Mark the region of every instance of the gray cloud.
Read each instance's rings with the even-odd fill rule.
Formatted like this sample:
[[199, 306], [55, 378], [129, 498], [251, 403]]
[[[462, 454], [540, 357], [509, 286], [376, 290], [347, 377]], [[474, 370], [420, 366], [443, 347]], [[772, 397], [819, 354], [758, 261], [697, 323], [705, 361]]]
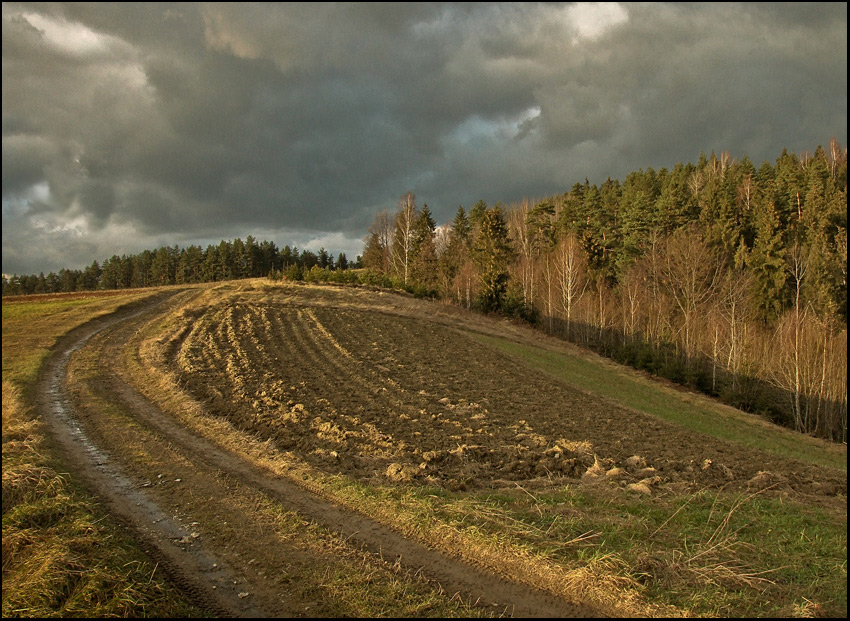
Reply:
[[801, 152], [835, 138], [846, 144], [847, 13], [845, 4], [424, 4], [3, 4], [3, 272], [26, 273], [84, 266], [93, 260], [168, 244], [212, 243], [241, 235], [356, 254], [373, 215], [411, 189], [445, 223], [460, 204], [539, 198], [568, 189], [575, 181], [621, 178], [633, 170], [696, 160], [701, 151], [722, 150], [760, 162], [775, 159], [784, 147]]

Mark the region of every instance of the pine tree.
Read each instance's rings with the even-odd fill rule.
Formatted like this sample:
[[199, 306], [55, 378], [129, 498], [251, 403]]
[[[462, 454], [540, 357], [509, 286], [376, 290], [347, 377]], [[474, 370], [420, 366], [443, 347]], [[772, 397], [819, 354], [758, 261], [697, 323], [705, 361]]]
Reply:
[[500, 311], [503, 306], [508, 280], [508, 265], [513, 256], [513, 252], [509, 241], [507, 225], [501, 207], [497, 204], [494, 208], [487, 210], [481, 219], [481, 228], [473, 247], [473, 257], [479, 270], [481, 289], [479, 300], [482, 309], [486, 312]]
[[779, 217], [772, 203], [765, 201], [757, 201], [755, 209], [755, 222], [756, 234], [753, 247], [747, 260], [747, 265], [753, 273], [755, 297], [761, 317], [764, 321], [772, 321], [778, 318], [782, 310], [783, 295], [786, 279], [784, 255], [785, 251]]
[[[453, 288], [454, 282], [464, 261], [468, 261], [471, 239], [471, 226], [467, 215], [462, 205], [458, 209], [446, 235], [447, 238], [438, 258], [438, 268], [441, 286], [446, 297], [453, 297]], [[457, 295], [458, 301], [460, 301], [460, 295]]]
[[436, 223], [426, 203], [419, 214], [414, 224], [412, 256], [411, 264], [414, 279], [429, 289], [433, 289], [437, 281], [437, 260], [435, 240]]

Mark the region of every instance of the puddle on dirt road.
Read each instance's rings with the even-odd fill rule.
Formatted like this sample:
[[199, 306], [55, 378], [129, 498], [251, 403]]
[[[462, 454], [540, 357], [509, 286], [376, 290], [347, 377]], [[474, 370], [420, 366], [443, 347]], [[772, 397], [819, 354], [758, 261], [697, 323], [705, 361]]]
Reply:
[[109, 456], [94, 443], [82, 427], [75, 413], [65, 382], [71, 357], [99, 332], [116, 323], [140, 315], [141, 312], [121, 318], [115, 318], [85, 334], [70, 346], [58, 351], [48, 363], [46, 374], [42, 380], [47, 400], [47, 421], [65, 456], [75, 461], [83, 478], [90, 483], [98, 495], [103, 497], [110, 503], [112, 512], [135, 531], [158, 563], [170, 568], [176, 582], [185, 589], [203, 606], [214, 612], [230, 616], [251, 617], [267, 616], [266, 612], [256, 608], [241, 589], [233, 587], [238, 582], [226, 563], [212, 554], [203, 544], [202, 537], [189, 526], [166, 514], [144, 490], [145, 483], [137, 483], [129, 479]]

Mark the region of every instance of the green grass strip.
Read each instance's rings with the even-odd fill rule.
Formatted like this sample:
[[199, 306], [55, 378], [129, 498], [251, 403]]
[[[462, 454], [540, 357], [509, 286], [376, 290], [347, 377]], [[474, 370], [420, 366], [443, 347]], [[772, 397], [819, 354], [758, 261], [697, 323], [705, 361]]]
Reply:
[[474, 340], [503, 352], [531, 369], [545, 373], [569, 386], [613, 401], [623, 406], [670, 421], [687, 429], [787, 458], [791, 458], [846, 471], [846, 454], [825, 442], [775, 426], [771, 427], [760, 421], [747, 419], [756, 417], [742, 412], [736, 415], [728, 406], [710, 404], [709, 398], [695, 394], [680, 394], [628, 375], [626, 371], [619, 372], [606, 365], [597, 364], [582, 357], [517, 343], [476, 333], [467, 333]]

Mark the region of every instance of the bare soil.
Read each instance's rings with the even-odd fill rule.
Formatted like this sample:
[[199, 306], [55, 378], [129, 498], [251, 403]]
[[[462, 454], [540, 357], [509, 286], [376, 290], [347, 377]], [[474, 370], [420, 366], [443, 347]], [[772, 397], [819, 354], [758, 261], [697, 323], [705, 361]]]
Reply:
[[[377, 308], [355, 308], [343, 300], [325, 305], [312, 304], [304, 297], [284, 301], [228, 303], [207, 308], [173, 352], [182, 383], [215, 414], [292, 452], [329, 472], [341, 472], [364, 481], [384, 480], [413, 481], [455, 489], [486, 487], [543, 477], [555, 484], [599, 472], [620, 468], [623, 486], [643, 480], [652, 487], [674, 484], [675, 489], [717, 487], [749, 489], [760, 486], [823, 497], [846, 494], [846, 476], [811, 465], [793, 462], [699, 434], [643, 413], [622, 408], [547, 377], [471, 338], [470, 330], [481, 331], [489, 322], [468, 326], [455, 322], [448, 327], [436, 323], [426, 304], [388, 305]], [[492, 321], [488, 331], [498, 334], [500, 325]]]
[[[608, 616], [613, 613], [539, 592], [411, 540], [368, 516], [346, 509], [290, 478], [277, 476], [192, 431], [149, 401], [121, 368], [122, 350], [140, 328], [157, 316], [185, 304], [184, 321], [159, 340], [167, 369], [210, 417], [220, 419], [329, 474], [340, 474], [365, 483], [428, 485], [454, 490], [535, 484], [539, 485], [616, 480], [621, 487], [643, 485], [650, 494], [708, 487], [736, 487], [805, 496], [829, 504], [846, 491], [846, 474], [788, 461], [686, 431], [658, 419], [613, 405], [538, 373], [470, 337], [471, 330], [540, 343], [543, 337], [503, 320], [482, 319], [449, 307], [361, 289], [317, 287], [231, 287], [207, 298], [177, 291], [83, 326], [62, 339], [40, 377], [41, 410], [68, 461], [170, 574], [214, 614], [229, 616], [330, 616], [335, 611], [314, 585], [300, 583], [313, 566], [332, 563], [327, 556], [284, 535], [265, 507], [272, 503], [292, 519], [321, 528], [347, 542], [338, 551], [342, 556], [365, 555], [375, 563], [388, 563], [424, 588], [454, 593], [490, 614], [525, 616]], [[75, 383], [65, 382], [70, 363]], [[81, 361], [74, 370], [73, 352]]]

